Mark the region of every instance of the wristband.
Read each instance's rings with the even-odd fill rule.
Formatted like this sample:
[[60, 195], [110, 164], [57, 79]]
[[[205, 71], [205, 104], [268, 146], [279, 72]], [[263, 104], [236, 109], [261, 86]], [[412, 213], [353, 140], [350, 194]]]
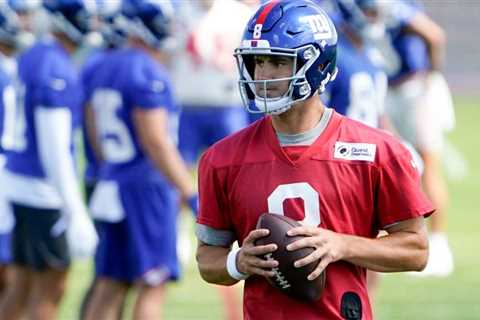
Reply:
[[237, 268], [236, 262], [236, 258], [241, 248], [233, 248], [229, 253], [227, 257], [226, 267], [227, 269], [228, 274], [233, 278], [240, 281], [240, 280], [244, 280], [248, 278], [250, 276], [249, 275], [241, 273]]

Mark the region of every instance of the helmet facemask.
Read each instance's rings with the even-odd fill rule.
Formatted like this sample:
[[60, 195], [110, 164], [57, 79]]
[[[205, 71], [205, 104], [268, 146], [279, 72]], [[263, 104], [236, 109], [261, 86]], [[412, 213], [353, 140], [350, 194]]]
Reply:
[[[307, 79], [307, 73], [320, 55], [321, 51], [310, 43], [309, 45], [294, 49], [254, 47], [241, 47], [235, 50], [235, 54], [238, 70], [240, 75], [239, 84], [240, 91], [243, 102], [247, 110], [251, 113], [280, 114], [290, 109], [294, 104], [302, 101], [313, 95], [312, 89]], [[293, 66], [291, 76], [282, 78], [263, 80], [254, 80], [254, 73], [255, 65], [254, 57], [258, 55], [267, 56], [281, 56], [293, 59]], [[289, 85], [287, 91], [278, 97], [268, 97], [266, 93], [269, 86], [284, 81], [289, 81]], [[257, 91], [264, 92], [264, 95], [257, 94]]]

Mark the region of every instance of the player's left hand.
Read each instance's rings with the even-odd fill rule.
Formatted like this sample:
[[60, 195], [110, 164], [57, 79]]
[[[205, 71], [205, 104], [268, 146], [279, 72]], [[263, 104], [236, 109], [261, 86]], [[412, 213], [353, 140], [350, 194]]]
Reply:
[[71, 255], [75, 258], [83, 259], [88, 258], [94, 255], [99, 239], [93, 223], [86, 212], [82, 212], [80, 213], [73, 213], [68, 218], [68, 225], [66, 235]]
[[293, 264], [298, 268], [304, 266], [320, 259], [320, 261], [314, 271], [307, 276], [308, 280], [313, 280], [319, 276], [327, 266], [328, 264], [342, 259], [344, 255], [344, 242], [341, 234], [326, 229], [309, 226], [301, 226], [289, 230], [287, 234], [290, 236], [297, 236], [302, 235], [306, 237], [292, 243], [287, 246], [287, 250], [292, 251], [305, 247], [316, 248], [310, 255], [298, 260]]

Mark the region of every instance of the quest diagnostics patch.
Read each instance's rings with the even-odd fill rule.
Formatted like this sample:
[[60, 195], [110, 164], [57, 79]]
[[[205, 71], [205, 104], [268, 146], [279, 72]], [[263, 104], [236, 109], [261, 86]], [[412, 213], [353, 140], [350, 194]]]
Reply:
[[365, 161], [374, 162], [375, 158], [376, 150], [376, 145], [367, 143], [350, 143], [338, 141], [335, 144], [334, 158], [336, 159]]

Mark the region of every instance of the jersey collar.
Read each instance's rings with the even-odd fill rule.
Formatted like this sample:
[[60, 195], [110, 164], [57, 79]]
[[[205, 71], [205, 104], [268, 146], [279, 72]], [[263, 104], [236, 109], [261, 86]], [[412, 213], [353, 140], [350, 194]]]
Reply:
[[281, 146], [273, 126], [271, 116], [266, 116], [263, 120], [263, 124], [264, 138], [267, 144], [277, 157], [291, 166], [298, 167], [311, 158], [314, 154], [319, 152], [319, 150], [328, 146], [328, 142], [341, 121], [342, 117], [338, 113], [334, 111], [324, 131], [319, 136], [296, 161], [290, 159]]

